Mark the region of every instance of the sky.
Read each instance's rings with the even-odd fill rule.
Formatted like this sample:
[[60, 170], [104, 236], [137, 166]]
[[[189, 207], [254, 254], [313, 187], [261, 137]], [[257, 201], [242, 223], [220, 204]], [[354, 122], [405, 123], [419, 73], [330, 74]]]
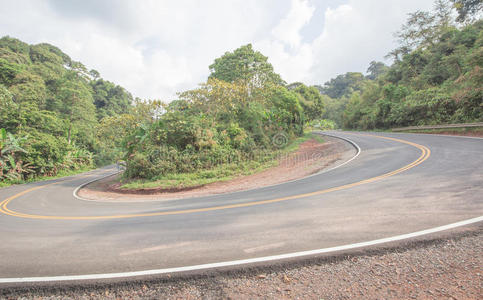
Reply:
[[97, 69], [103, 78], [123, 86], [135, 96], [145, 99], [159, 99], [167, 102], [176, 98], [176, 93], [195, 88], [207, 79], [210, 65], [218, 57], [243, 45], [251, 43], [255, 49], [268, 57], [275, 70], [287, 83], [299, 81], [309, 85], [322, 84], [336, 76], [348, 72], [365, 72], [371, 61], [385, 61], [384, 56], [397, 46], [394, 35], [405, 21], [408, 13], [418, 10], [431, 10], [434, 0], [208, 0], [144, 0], [140, 1], [128, 0], [0, 0], [0, 36], [11, 36], [31, 44], [46, 42], [57, 46], [73, 59], [81, 62], [89, 69]]

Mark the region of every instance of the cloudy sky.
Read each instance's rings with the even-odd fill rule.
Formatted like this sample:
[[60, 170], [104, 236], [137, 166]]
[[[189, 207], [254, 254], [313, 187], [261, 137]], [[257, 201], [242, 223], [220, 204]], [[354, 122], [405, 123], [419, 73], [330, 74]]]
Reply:
[[255, 49], [268, 56], [276, 71], [288, 82], [301, 81], [307, 84], [320, 84], [339, 74], [351, 71], [365, 72], [371, 60], [381, 60], [396, 45], [392, 33], [399, 29], [409, 13], [418, 10], [429, 10], [434, 0], [208, 0], [124, 0], [0, 0], [0, 36], [10, 35], [29, 43], [47, 42], [57, 46], [73, 58], [100, 72], [102, 77], [125, 87], [137, 97], [171, 101], [177, 92], [193, 88], [206, 79], [209, 73], [208, 67], [214, 59], [245, 44], [252, 43]]

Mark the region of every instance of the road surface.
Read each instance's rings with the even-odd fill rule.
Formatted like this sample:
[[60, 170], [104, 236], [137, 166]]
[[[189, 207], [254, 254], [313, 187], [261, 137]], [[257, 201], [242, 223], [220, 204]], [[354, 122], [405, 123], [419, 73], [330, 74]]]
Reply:
[[420, 231], [469, 219], [480, 220], [483, 213], [483, 139], [418, 134], [382, 133], [330, 132], [334, 135], [349, 139], [360, 147], [360, 154], [348, 163], [333, 170], [295, 181], [259, 189], [207, 197], [149, 202], [113, 203], [80, 200], [73, 196], [73, 191], [84, 183], [115, 171], [107, 168], [63, 179], [16, 186], [0, 189], [0, 283], [53, 280], [91, 279], [132, 275], [139, 271], [186, 267], [201, 265], [216, 267], [218, 263], [262, 258], [340, 246], [376, 240]]

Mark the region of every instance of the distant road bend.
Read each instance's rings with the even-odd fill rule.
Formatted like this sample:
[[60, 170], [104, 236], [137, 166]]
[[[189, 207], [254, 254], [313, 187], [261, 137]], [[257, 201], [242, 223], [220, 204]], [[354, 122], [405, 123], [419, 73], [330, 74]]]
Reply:
[[31, 282], [87, 280], [153, 275], [185, 271], [192, 271], [319, 254], [406, 238], [462, 225], [483, 221], [483, 139], [419, 134], [383, 133], [330, 132], [333, 136], [348, 139], [360, 148], [360, 154], [350, 162], [332, 170], [291, 182], [247, 191], [195, 198], [143, 202], [121, 203], [86, 201], [75, 198], [72, 192], [83, 183], [114, 173], [114, 169], [104, 168], [76, 176], [0, 189], [0, 284], [19, 284]]

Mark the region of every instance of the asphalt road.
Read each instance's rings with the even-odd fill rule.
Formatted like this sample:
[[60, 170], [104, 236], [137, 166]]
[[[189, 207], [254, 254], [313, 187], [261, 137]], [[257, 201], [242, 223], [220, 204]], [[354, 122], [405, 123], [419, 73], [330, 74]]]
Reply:
[[10, 278], [114, 273], [180, 267], [262, 257], [337, 246], [379, 239], [418, 231], [481, 216], [483, 215], [483, 139], [416, 134], [405, 134], [332, 132], [331, 134], [353, 140], [361, 149], [361, 153], [352, 161], [334, 170], [299, 180], [265, 188], [208, 197], [136, 203], [108, 203], [78, 200], [72, 194], [78, 185], [113, 172], [113, 169], [100, 169], [89, 173], [53, 181], [35, 183], [0, 189], [0, 280]]

